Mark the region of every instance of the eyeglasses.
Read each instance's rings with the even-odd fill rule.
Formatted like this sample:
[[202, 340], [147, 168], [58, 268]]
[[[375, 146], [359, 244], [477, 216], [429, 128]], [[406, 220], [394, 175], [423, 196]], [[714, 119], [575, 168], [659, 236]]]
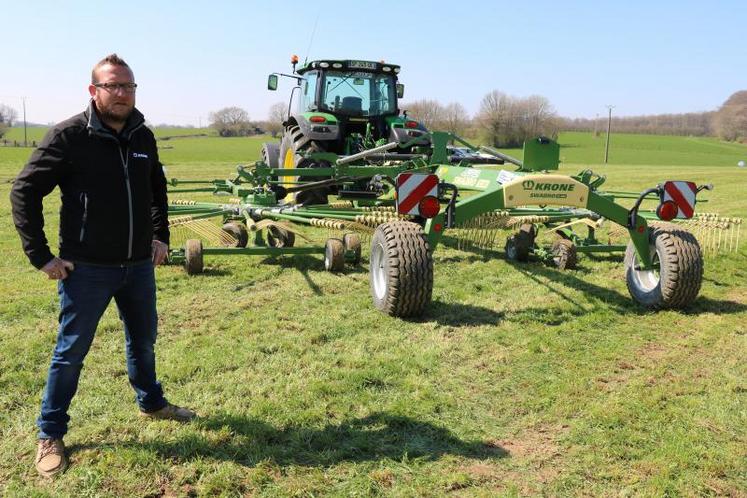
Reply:
[[135, 93], [137, 87], [137, 83], [98, 83], [93, 85], [98, 88], [103, 88], [109, 92], [114, 93], [119, 90], [129, 94]]

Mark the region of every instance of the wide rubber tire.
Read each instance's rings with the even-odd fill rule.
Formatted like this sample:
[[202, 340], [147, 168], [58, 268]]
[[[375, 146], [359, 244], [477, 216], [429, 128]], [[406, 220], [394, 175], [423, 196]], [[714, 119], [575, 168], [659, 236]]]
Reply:
[[702, 283], [703, 271], [703, 256], [696, 238], [689, 232], [675, 225], [669, 224], [663, 224], [651, 227], [649, 236], [652, 257], [658, 270], [641, 271], [636, 269], [638, 259], [632, 242], [629, 243], [625, 255], [626, 282], [629, 292], [636, 302], [648, 309], [679, 309], [687, 307], [696, 299]]
[[246, 227], [243, 223], [236, 221], [229, 221], [222, 226], [222, 230], [232, 236], [237, 241], [232, 247], [246, 247], [248, 243], [248, 232]]
[[280, 155], [280, 144], [276, 143], [263, 143], [261, 151], [262, 160], [271, 168], [277, 169], [280, 163], [279, 159]]
[[203, 249], [201, 240], [195, 239], [190, 239], [185, 242], [185, 260], [184, 264], [186, 273], [189, 275], [201, 274], [203, 270], [203, 256], [202, 249]]
[[575, 269], [577, 265], [577, 253], [575, 244], [571, 241], [567, 239], [557, 239], [553, 242], [551, 250], [553, 258], [553, 263], [559, 270], [566, 270]]
[[343, 237], [343, 244], [346, 251], [352, 251], [354, 255], [354, 258], [351, 262], [352, 265], [358, 265], [361, 260], [361, 241], [359, 235], [355, 233], [346, 233]]
[[427, 240], [420, 226], [414, 223], [405, 221], [391, 221], [378, 226], [372, 238], [370, 264], [370, 285], [374, 306], [381, 311], [391, 316], [406, 317], [421, 315], [431, 300], [434, 278], [432, 257]]
[[344, 253], [345, 251], [343, 243], [340, 239], [335, 238], [331, 238], [326, 241], [325, 248], [325, 253], [324, 260], [325, 270], [331, 272], [341, 272], [344, 268]]
[[[303, 168], [311, 166], [311, 162], [303, 157], [300, 153], [317, 152], [323, 152], [325, 149], [321, 142], [311, 140], [304, 136], [299, 126], [295, 125], [287, 127], [279, 145], [279, 168]], [[285, 198], [288, 201], [307, 205], [318, 204], [327, 204], [327, 188], [321, 188], [294, 193]], [[312, 181], [326, 179], [323, 177], [303, 177], [307, 181]], [[293, 182], [298, 181], [298, 177], [290, 177]]]

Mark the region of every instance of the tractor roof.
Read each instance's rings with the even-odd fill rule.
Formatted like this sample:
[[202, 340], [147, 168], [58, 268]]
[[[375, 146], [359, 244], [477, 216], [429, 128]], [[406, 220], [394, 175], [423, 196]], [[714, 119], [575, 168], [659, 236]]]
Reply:
[[344, 70], [367, 71], [379, 73], [390, 73], [397, 74], [400, 70], [400, 66], [381, 62], [354, 60], [332, 60], [325, 59], [312, 61], [296, 71], [299, 74], [303, 74], [306, 72], [317, 69], [335, 69]]

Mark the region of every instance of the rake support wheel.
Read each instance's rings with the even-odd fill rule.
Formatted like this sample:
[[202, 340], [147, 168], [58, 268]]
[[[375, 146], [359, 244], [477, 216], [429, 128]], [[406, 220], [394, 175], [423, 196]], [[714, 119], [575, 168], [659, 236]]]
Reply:
[[222, 226], [222, 230], [232, 236], [237, 241], [232, 247], [246, 247], [248, 242], [248, 232], [246, 226], [242, 223], [235, 221], [229, 221]]
[[505, 246], [505, 252], [507, 260], [514, 261], [525, 262], [529, 260], [529, 255], [534, 244], [537, 232], [536, 227], [532, 224], [522, 224], [518, 232], [508, 237]]
[[352, 265], [358, 265], [361, 260], [361, 241], [359, 236], [355, 233], [346, 233], [343, 237], [343, 244], [346, 251], [352, 251], [354, 254], [354, 258], [351, 262]]
[[266, 237], [268, 245], [271, 247], [276, 247], [280, 248], [285, 247], [293, 247], [295, 243], [295, 233], [276, 226], [270, 226], [267, 231]]
[[188, 275], [193, 275], [202, 273], [203, 269], [203, 256], [202, 249], [203, 249], [201, 240], [195, 239], [188, 239], [185, 244], [185, 270]]
[[335, 238], [331, 238], [326, 240], [325, 249], [325, 253], [324, 260], [325, 270], [331, 272], [339, 272], [343, 270], [344, 266], [344, 253], [345, 251], [343, 243], [340, 239]]
[[551, 250], [553, 263], [559, 270], [575, 269], [577, 264], [577, 253], [575, 244], [571, 241], [567, 239], [557, 239], [553, 242]]
[[376, 230], [372, 239], [370, 263], [370, 285], [375, 308], [391, 316], [404, 317], [421, 315], [431, 299], [434, 279], [432, 257], [427, 240], [420, 226], [414, 223], [405, 221], [392, 221], [380, 225]]
[[662, 224], [650, 228], [649, 242], [655, 270], [637, 270], [639, 261], [632, 242], [629, 243], [625, 255], [626, 281], [629, 292], [636, 302], [648, 309], [685, 308], [695, 300], [701, 287], [703, 272], [703, 256], [697, 240], [690, 232], [671, 224]]

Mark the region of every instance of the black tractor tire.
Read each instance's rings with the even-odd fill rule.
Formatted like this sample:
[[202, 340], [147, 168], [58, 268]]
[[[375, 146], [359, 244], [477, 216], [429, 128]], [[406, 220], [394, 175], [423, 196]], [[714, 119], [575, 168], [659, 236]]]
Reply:
[[370, 286], [374, 304], [377, 309], [391, 316], [402, 317], [421, 316], [431, 299], [434, 279], [433, 262], [428, 242], [421, 227], [415, 223], [398, 220], [379, 225], [374, 233], [371, 244], [370, 271]]
[[339, 272], [343, 270], [345, 261], [344, 254], [345, 251], [343, 241], [336, 238], [331, 238], [326, 240], [324, 262], [325, 270], [331, 272]]
[[343, 244], [346, 251], [352, 251], [355, 259], [351, 260], [351, 264], [355, 266], [359, 264], [361, 260], [361, 241], [359, 235], [355, 233], [346, 233], [343, 237]]
[[279, 162], [280, 154], [280, 143], [263, 143], [262, 145], [261, 154], [263, 162], [268, 166], [275, 169], [279, 167], [280, 161]]
[[203, 249], [201, 240], [195, 239], [190, 239], [185, 242], [185, 260], [184, 264], [185, 270], [188, 275], [194, 275], [202, 273], [203, 269]]
[[285, 247], [293, 247], [295, 243], [295, 233], [276, 226], [269, 226], [267, 232], [266, 237], [268, 245], [271, 247], [276, 247], [280, 248]]
[[510, 261], [515, 261], [524, 262], [528, 261], [530, 253], [534, 243], [537, 233], [535, 225], [531, 224], [522, 224], [519, 230], [514, 234], [508, 237], [504, 248], [506, 257]]
[[236, 221], [229, 221], [222, 226], [222, 230], [232, 236], [236, 240], [235, 244], [230, 245], [233, 247], [246, 247], [248, 243], [248, 231], [246, 227], [243, 223]]
[[576, 269], [578, 258], [575, 244], [571, 240], [559, 238], [554, 241], [551, 248], [553, 264], [560, 270], [567, 270]]
[[[295, 125], [286, 128], [279, 147], [279, 167], [284, 168], [298, 168], [313, 167], [313, 162], [303, 157], [301, 153], [318, 152], [323, 152], [326, 150], [324, 146], [321, 142], [311, 140], [304, 135], [299, 126]], [[327, 188], [318, 188], [295, 193], [292, 199], [295, 203], [307, 205], [327, 203]], [[327, 179], [323, 177], [303, 177], [307, 181], [314, 181]], [[297, 181], [298, 177], [292, 177], [293, 181]]]
[[703, 256], [697, 240], [693, 234], [673, 224], [661, 224], [650, 228], [649, 240], [653, 262], [659, 269], [642, 271], [635, 268], [639, 263], [633, 244], [629, 242], [624, 259], [627, 287], [633, 299], [647, 309], [681, 309], [687, 307], [696, 299], [702, 283], [703, 271]]

